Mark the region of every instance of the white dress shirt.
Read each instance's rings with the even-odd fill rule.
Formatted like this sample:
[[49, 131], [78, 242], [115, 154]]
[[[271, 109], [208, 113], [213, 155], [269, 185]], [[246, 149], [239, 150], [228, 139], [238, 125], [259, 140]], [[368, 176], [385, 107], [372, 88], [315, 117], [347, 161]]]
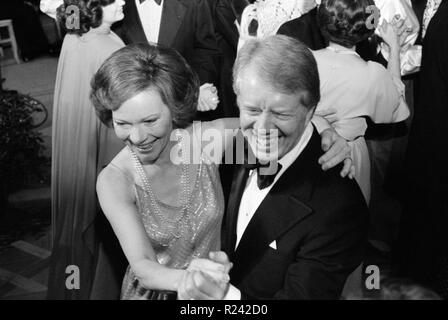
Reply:
[[[294, 162], [302, 152], [311, 138], [313, 131], [313, 125], [309, 123], [303, 133], [299, 141], [293, 149], [292, 149], [277, 162], [282, 165], [282, 169], [278, 173], [275, 178], [273, 183], [268, 187], [262, 190], [259, 189], [257, 183], [257, 170], [252, 170], [249, 177], [244, 191], [242, 196], [238, 214], [236, 236], [237, 234], [236, 249], [249, 223], [263, 200], [283, 174]], [[226, 300], [241, 300], [241, 293], [237, 288], [230, 284], [229, 290], [224, 298]]]
[[57, 8], [61, 5], [63, 4], [63, 0], [41, 0], [40, 3], [40, 10], [44, 13], [51, 17], [51, 18], [56, 19]]
[[142, 3], [138, 0], [134, 0], [136, 4], [137, 9], [144, 32], [146, 37], [149, 42], [158, 43], [161, 19], [164, 0], [162, 0], [160, 6], [153, 0], [147, 0]]

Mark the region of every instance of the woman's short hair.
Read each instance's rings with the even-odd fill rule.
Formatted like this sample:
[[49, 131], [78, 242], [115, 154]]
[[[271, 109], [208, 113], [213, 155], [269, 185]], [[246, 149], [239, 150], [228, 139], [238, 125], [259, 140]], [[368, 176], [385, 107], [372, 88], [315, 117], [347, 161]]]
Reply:
[[274, 88], [282, 93], [287, 94], [303, 93], [301, 103], [308, 109], [315, 108], [320, 99], [320, 86], [319, 75], [316, 61], [310, 50], [300, 41], [290, 37], [282, 35], [275, 35], [260, 39], [255, 38], [247, 41], [238, 53], [233, 70], [233, 82], [234, 90], [237, 94], [239, 90], [239, 77], [241, 72], [250, 65], [254, 65], [257, 69], [259, 75], [269, 84]]
[[91, 80], [91, 100], [101, 121], [111, 127], [112, 112], [118, 109], [127, 100], [148, 89], [154, 89], [159, 93], [164, 104], [168, 106], [173, 119], [173, 127], [178, 128], [184, 128], [191, 124], [196, 114], [199, 92], [199, 80], [197, 75], [178, 52], [173, 49], [149, 44], [140, 43], [126, 46], [112, 54], [102, 65]]
[[366, 10], [370, 6], [375, 6], [374, 0], [322, 0], [318, 10], [318, 21], [322, 34], [327, 40], [349, 48], [353, 47], [359, 42], [368, 38], [374, 34], [374, 28], [368, 28], [366, 23], [371, 13]]
[[[67, 33], [72, 33], [80, 35], [88, 32], [92, 28], [98, 27], [102, 24], [103, 12], [102, 7], [106, 6], [115, 2], [115, 0], [64, 0], [64, 2], [57, 10], [57, 17], [60, 22]], [[73, 15], [77, 15], [76, 20], [73, 20], [73, 23], [67, 23], [67, 18], [74, 18]]]

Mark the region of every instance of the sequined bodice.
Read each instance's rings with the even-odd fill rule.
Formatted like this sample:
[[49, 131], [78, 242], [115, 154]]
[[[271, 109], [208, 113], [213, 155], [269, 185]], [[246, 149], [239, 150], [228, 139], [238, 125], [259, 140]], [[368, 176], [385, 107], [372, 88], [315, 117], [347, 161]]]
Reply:
[[150, 200], [150, 191], [138, 184], [134, 184], [138, 210], [149, 238], [157, 256], [158, 262], [172, 268], [186, 268], [192, 258], [207, 257], [209, 251], [219, 250], [220, 244], [220, 230], [222, 217], [224, 209], [224, 199], [217, 165], [206, 163], [202, 158], [194, 181], [190, 190], [188, 211], [183, 208], [169, 205], [157, 200], [156, 204]]

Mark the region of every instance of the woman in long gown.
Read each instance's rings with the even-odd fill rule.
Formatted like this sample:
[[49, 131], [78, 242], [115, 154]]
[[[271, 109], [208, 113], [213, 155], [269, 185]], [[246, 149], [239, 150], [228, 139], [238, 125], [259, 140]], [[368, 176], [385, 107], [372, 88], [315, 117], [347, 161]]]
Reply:
[[[404, 98], [404, 86], [400, 78], [399, 57], [400, 47], [396, 27], [386, 23], [381, 26], [383, 30], [383, 39], [390, 48], [391, 53], [387, 69], [378, 63], [364, 60], [355, 52], [356, 44], [366, 39], [373, 34], [374, 29], [368, 29], [366, 25], [368, 15], [366, 8], [374, 4], [374, 0], [323, 0], [318, 11], [318, 21], [323, 34], [329, 41], [329, 47], [314, 52], [318, 66], [321, 83], [321, 100], [316, 109], [316, 114], [326, 114], [326, 109], [333, 109], [337, 112], [331, 116], [338, 120], [331, 124], [341, 136], [352, 142], [352, 157], [355, 167], [355, 176], [368, 204], [370, 199], [370, 163], [368, 151], [364, 136], [367, 126], [366, 118], [369, 117], [374, 123], [391, 123], [403, 121], [409, 116], [409, 110]], [[326, 124], [320, 124], [320, 128], [324, 128]]]
[[[100, 169], [107, 164], [122, 147], [122, 143], [116, 138], [112, 131], [100, 122], [96, 116], [92, 104], [89, 99], [90, 83], [92, 77], [107, 57], [125, 45], [110, 29], [113, 23], [123, 18], [122, 8], [124, 0], [104, 0], [100, 1], [82, 0], [66, 0], [58, 10], [59, 18], [67, 30], [59, 59], [54, 97], [53, 115], [52, 168], [52, 207], [53, 229], [53, 251], [50, 272], [48, 298], [55, 299], [89, 298], [94, 281], [92, 275], [95, 271], [96, 265], [103, 255], [98, 247], [97, 235], [94, 231], [93, 224], [99, 210], [95, 192], [96, 179]], [[77, 291], [66, 288], [66, 268], [71, 265], [78, 266], [80, 273], [80, 287]]]

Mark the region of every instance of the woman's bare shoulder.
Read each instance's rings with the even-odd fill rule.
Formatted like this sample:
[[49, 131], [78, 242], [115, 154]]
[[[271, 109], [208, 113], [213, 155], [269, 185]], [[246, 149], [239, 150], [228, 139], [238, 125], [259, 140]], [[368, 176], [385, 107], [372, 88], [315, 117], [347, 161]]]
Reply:
[[124, 148], [123, 150], [118, 153], [115, 157], [100, 173], [97, 180], [97, 189], [101, 188], [104, 189], [118, 189], [125, 188], [129, 189], [132, 184], [133, 180], [133, 168], [130, 155], [128, 148]]

